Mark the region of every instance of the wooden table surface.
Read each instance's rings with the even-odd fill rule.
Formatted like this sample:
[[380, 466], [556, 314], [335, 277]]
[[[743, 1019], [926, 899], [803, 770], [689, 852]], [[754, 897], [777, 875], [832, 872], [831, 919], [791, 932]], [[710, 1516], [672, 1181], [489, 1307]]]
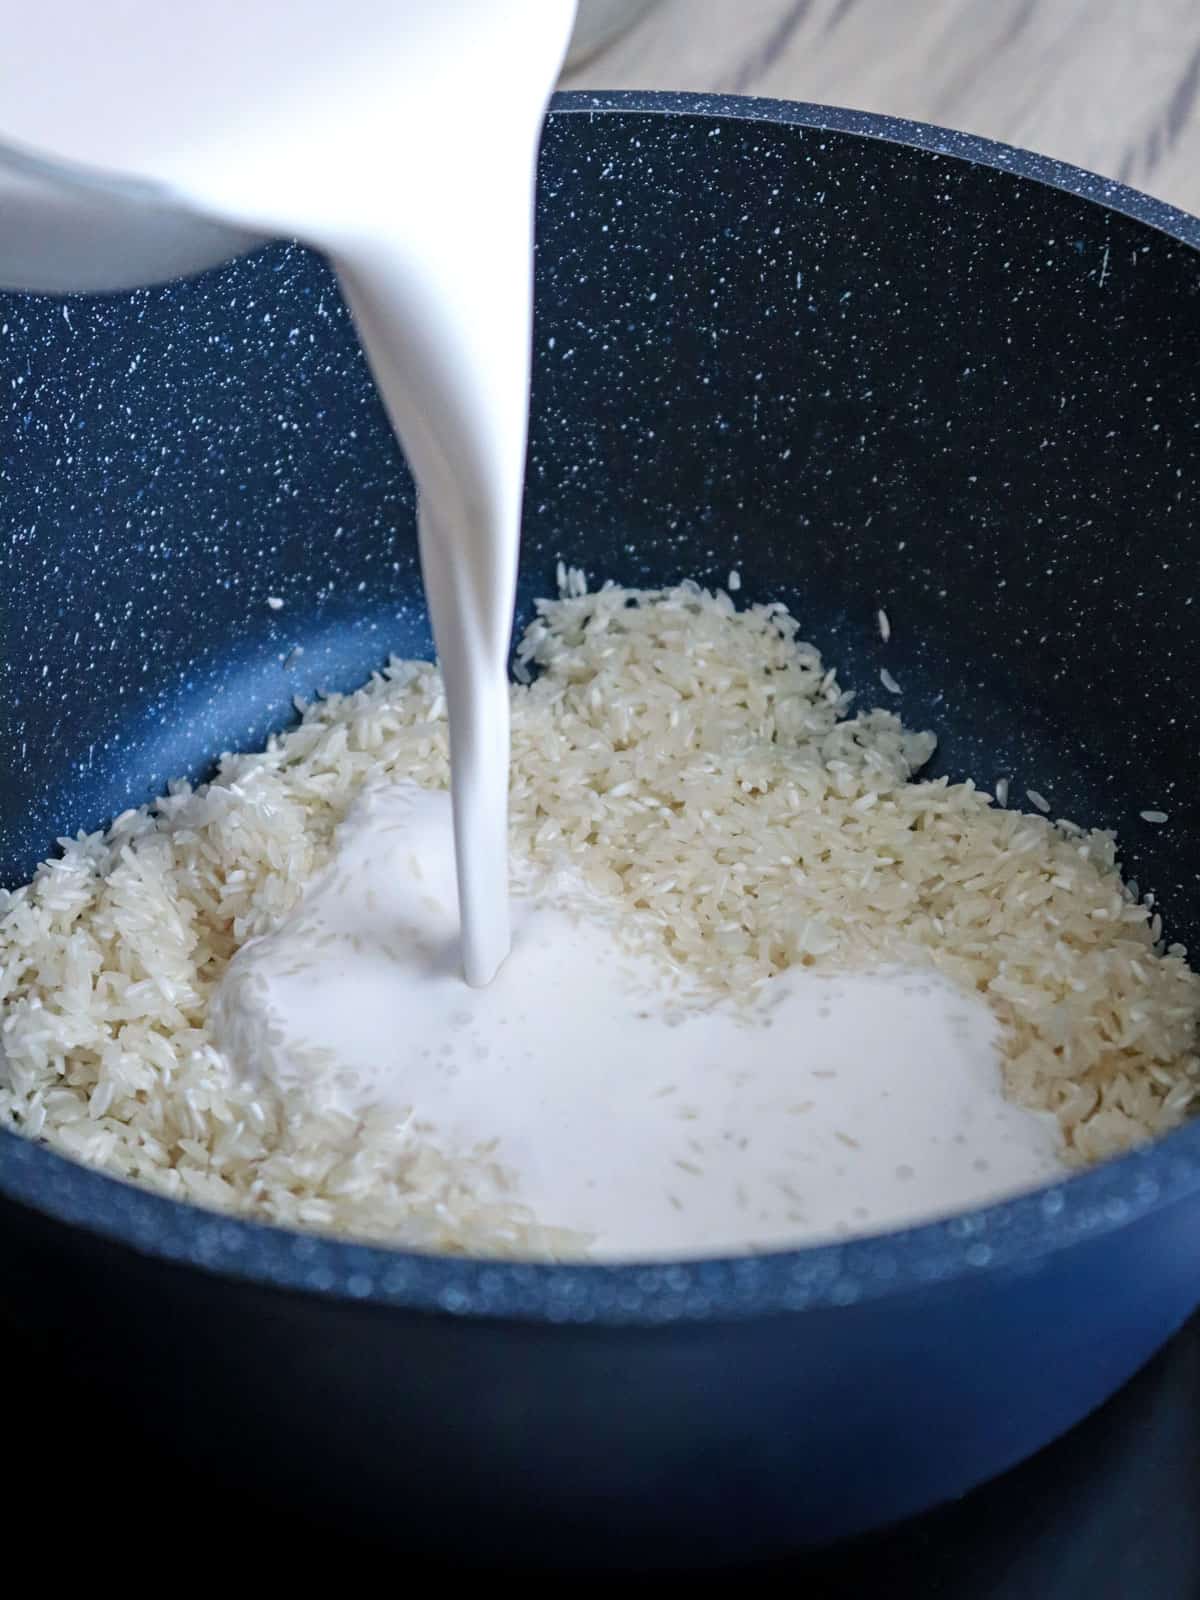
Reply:
[[566, 88], [659, 88], [746, 93], [823, 102], [929, 121], [1022, 145], [1122, 180], [1193, 212], [1200, 212], [1200, 0], [657, 0], [628, 33], [566, 75]]

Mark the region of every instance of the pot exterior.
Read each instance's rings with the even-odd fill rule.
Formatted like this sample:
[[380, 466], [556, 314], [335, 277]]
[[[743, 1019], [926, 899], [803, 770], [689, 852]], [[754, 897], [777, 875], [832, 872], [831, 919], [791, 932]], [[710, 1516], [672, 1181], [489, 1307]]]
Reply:
[[1033, 1453], [1106, 1398], [1177, 1328], [1196, 1302], [1200, 1273], [1200, 1205], [1183, 1205], [1024, 1269], [866, 1304], [692, 1326], [588, 1328], [422, 1314], [258, 1287], [161, 1262], [5, 1205], [0, 1205], [0, 1265], [9, 1305], [111, 1385], [165, 1448], [259, 1494], [281, 1496], [357, 1533], [459, 1560], [598, 1568], [711, 1565], [775, 1555], [888, 1523], [954, 1496]]

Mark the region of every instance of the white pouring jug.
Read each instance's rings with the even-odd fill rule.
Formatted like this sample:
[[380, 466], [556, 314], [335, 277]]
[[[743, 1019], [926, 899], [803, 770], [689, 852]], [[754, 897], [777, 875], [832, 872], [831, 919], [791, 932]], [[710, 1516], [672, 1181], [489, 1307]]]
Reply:
[[261, 236], [203, 216], [175, 204], [154, 185], [52, 161], [0, 142], [0, 289], [51, 293], [119, 291], [203, 271], [265, 242]]
[[[122, 174], [79, 158], [72, 160], [40, 148], [18, 105], [14, 115], [12, 95], [0, 95], [0, 289], [51, 293], [116, 291], [161, 282], [209, 268], [263, 243], [267, 235], [196, 213], [154, 182]], [[61, 46], [91, 19], [108, 40], [119, 37], [125, 6], [94, 13], [89, 0], [49, 0], [34, 10], [16, 0], [2, 0], [0, 14], [5, 40], [5, 61], [0, 64], [0, 88], [10, 72], [41, 87], [66, 65], [68, 53]], [[581, 0], [567, 65], [592, 53], [648, 9], [649, 0]], [[503, 16], [504, 0], [481, 0], [480, 15]], [[146, 69], [153, 71], [153, 39], [145, 44]], [[410, 10], [431, 15], [429, 2], [410, 4]], [[189, 0], [178, 0], [180, 13]]]

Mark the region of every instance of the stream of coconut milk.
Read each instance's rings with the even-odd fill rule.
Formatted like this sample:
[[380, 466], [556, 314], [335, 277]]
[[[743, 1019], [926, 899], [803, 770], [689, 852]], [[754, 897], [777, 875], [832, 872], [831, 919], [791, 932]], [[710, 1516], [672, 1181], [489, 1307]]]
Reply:
[[607, 929], [570, 904], [523, 905], [511, 959], [507, 846], [510, 643], [524, 469], [531, 334], [533, 192], [540, 125], [572, 31], [575, 0], [291, 0], [287, 3], [122, 1], [120, 15], [79, 36], [80, 5], [43, 7], [26, 25], [41, 29], [60, 10], [60, 72], [31, 78], [2, 117], [34, 150], [154, 183], [193, 210], [319, 246], [334, 263], [381, 394], [418, 486], [422, 572], [449, 709], [453, 820], [445, 797], [376, 793], [345, 824], [334, 860], [289, 924], [236, 959], [213, 1013], [219, 1037], [246, 1067], [295, 1081], [307, 1061], [337, 1059], [337, 1079], [310, 1086], [347, 1106], [412, 1103], [429, 1138], [451, 1154], [491, 1139], [541, 1221], [593, 1235], [596, 1254], [612, 1256], [735, 1250], [873, 1229], [956, 1209], [1051, 1176], [1059, 1163], [1053, 1125], [1003, 1100], [992, 1020], [982, 1003], [935, 982], [883, 976], [835, 982], [785, 973], [756, 1021], [720, 1008], [681, 1015], [659, 966], [622, 955]]

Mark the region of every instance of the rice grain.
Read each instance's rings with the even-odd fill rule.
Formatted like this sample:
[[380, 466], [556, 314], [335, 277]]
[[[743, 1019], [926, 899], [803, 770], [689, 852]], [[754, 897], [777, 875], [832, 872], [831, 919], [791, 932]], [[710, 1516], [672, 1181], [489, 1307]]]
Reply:
[[[988, 1002], [1001, 1024], [1006, 1089], [1017, 1102], [1056, 1114], [1070, 1161], [1089, 1162], [1141, 1143], [1188, 1116], [1200, 1085], [1196, 1040], [1200, 985], [1178, 946], [1165, 947], [1153, 898], [1124, 893], [1113, 835], [1006, 809], [970, 782], [914, 781], [937, 744], [884, 708], [857, 709], [781, 604], [747, 606], [688, 582], [662, 592], [588, 587], [583, 571], [560, 564], [557, 599], [541, 601], [516, 653], [529, 682], [512, 688], [511, 839], [518, 892], [576, 872], [611, 910], [614, 933], [632, 949], [651, 949], [715, 994], [749, 997], [795, 962], [829, 973], [902, 965], [935, 970]], [[208, 1208], [427, 1249], [552, 1258], [580, 1253], [580, 1240], [543, 1225], [518, 1204], [486, 1152], [451, 1159], [430, 1145], [414, 1116], [374, 1115], [361, 1124], [294, 1092], [238, 1081], [208, 1033], [208, 1005], [234, 952], [277, 927], [330, 857], [336, 829], [365, 785], [393, 777], [443, 789], [449, 780], [444, 697], [431, 665], [394, 660], [359, 691], [299, 705], [299, 723], [259, 753], [224, 755], [210, 784], [173, 783], [152, 805], [122, 814], [107, 831], [77, 834], [21, 888], [0, 895], [0, 1121], [77, 1159]]]

